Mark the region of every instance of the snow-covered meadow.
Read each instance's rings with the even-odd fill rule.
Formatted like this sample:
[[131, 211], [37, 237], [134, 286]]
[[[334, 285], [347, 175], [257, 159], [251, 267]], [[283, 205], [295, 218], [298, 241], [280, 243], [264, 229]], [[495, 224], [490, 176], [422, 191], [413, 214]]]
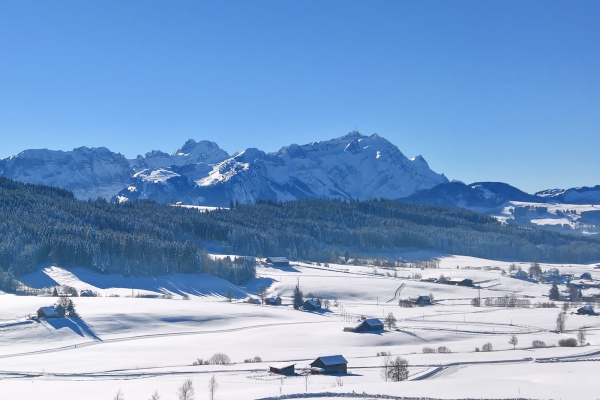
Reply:
[[[63, 269], [48, 264], [22, 280], [32, 287], [47, 287], [59, 284], [96, 291], [100, 297], [81, 297], [73, 299], [81, 318], [36, 320], [27, 319], [40, 307], [54, 304], [55, 297], [0, 295], [0, 386], [3, 399], [112, 399], [120, 388], [127, 400], [148, 399], [157, 390], [162, 399], [176, 399], [176, 390], [187, 379], [193, 380], [197, 399], [208, 399], [207, 383], [213, 375], [218, 380], [218, 399], [256, 399], [296, 393], [341, 392], [441, 398], [535, 398], [590, 399], [598, 397], [595, 371], [600, 361], [599, 317], [568, 314], [565, 333], [554, 333], [559, 308], [507, 308], [470, 306], [472, 298], [500, 297], [511, 293], [532, 303], [547, 302], [549, 286], [501, 275], [511, 263], [460, 256], [443, 256], [437, 269], [402, 268], [395, 271], [365, 266], [292, 263], [291, 267], [258, 267], [258, 277], [243, 287], [206, 275], [175, 275], [153, 278], [133, 278], [96, 274], [86, 269]], [[339, 378], [322, 375], [283, 377], [266, 372], [271, 364], [282, 362], [294, 362], [299, 373], [318, 356], [341, 354], [348, 360], [348, 374]], [[376, 354], [384, 351], [409, 360], [409, 381], [385, 382], [380, 375], [383, 358]], [[390, 311], [397, 319], [397, 328], [379, 333], [344, 333], [344, 327], [355, 325], [361, 316], [383, 319]], [[305, 295], [310, 292], [331, 302], [330, 309], [319, 312], [296, 311], [290, 306], [293, 289], [298, 282]], [[533, 339], [555, 346], [561, 338], [575, 338], [581, 327], [586, 327], [588, 346], [532, 348]], [[255, 297], [259, 286], [283, 298], [283, 306], [250, 304], [240, 301], [250, 295]], [[542, 269], [558, 267], [561, 272], [577, 275], [590, 271], [592, 278], [600, 280], [600, 270], [594, 265], [542, 265]], [[416, 272], [424, 278], [470, 278], [480, 289], [426, 282], [413, 278]], [[431, 294], [436, 298], [434, 306], [407, 308], [398, 307], [398, 299]], [[191, 365], [198, 359], [207, 359], [217, 352], [229, 355], [232, 365]], [[423, 354], [423, 347], [447, 346], [453, 353]], [[494, 351], [476, 353], [475, 349], [491, 342]], [[508, 342], [511, 334], [519, 338], [515, 349]], [[238, 301], [228, 302], [225, 295], [231, 290]], [[263, 362], [244, 363], [257, 355]], [[583, 294], [594, 294], [594, 288]]]

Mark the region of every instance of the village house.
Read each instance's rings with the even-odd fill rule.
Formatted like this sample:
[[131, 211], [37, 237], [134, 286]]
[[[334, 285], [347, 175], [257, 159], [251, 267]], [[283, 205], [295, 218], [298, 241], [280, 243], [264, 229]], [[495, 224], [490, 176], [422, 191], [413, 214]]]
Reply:
[[290, 264], [289, 260], [285, 257], [267, 257], [266, 262], [274, 266], [289, 266]]
[[429, 296], [420, 296], [416, 299], [415, 303], [420, 306], [422, 306], [433, 305]]
[[348, 327], [344, 328], [344, 332], [353, 332], [357, 333], [364, 332], [376, 332], [384, 330], [384, 325], [379, 319], [375, 318], [369, 318], [371, 319], [366, 319], [362, 321], [357, 325], [353, 327]]
[[523, 270], [519, 270], [514, 274], [514, 278], [519, 279], [528, 279], [529, 277], [528, 273], [527, 272]]
[[64, 317], [65, 313], [65, 312], [64, 308], [61, 305], [55, 306], [44, 307], [38, 308], [37, 315], [39, 319], [46, 318], [55, 318]]
[[310, 364], [311, 368], [311, 374], [347, 374], [347, 367], [348, 361], [341, 355], [336, 355], [332, 356], [326, 356], [318, 358]]
[[585, 305], [577, 310], [577, 314], [582, 315], [597, 315], [592, 306], [588, 305]]
[[321, 304], [320, 300], [316, 299], [310, 299], [305, 301], [303, 305], [303, 309], [309, 311], [316, 311], [321, 309]]
[[265, 300], [265, 304], [274, 306], [281, 305], [282, 303], [282, 299], [278, 296], [276, 297], [270, 297], [266, 299]]

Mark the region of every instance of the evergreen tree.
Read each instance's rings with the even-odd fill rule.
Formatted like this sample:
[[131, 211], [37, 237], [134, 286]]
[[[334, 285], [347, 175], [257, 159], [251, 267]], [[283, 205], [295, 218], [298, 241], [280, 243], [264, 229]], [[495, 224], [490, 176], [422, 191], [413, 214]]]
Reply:
[[561, 298], [559, 289], [556, 283], [554, 283], [551, 288], [549, 292], [549, 296], [550, 300], [560, 300], [560, 298]]
[[302, 307], [303, 303], [303, 294], [299, 287], [299, 284], [297, 284], [294, 289], [293, 296], [293, 305], [294, 309], [298, 309]]

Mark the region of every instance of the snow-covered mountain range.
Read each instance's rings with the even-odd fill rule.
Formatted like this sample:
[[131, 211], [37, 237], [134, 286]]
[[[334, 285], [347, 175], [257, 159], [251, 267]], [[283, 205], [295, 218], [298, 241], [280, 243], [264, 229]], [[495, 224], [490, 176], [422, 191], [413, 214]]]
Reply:
[[409, 160], [394, 144], [376, 134], [367, 136], [355, 131], [333, 140], [283, 147], [275, 153], [266, 153], [253, 147], [231, 156], [214, 142], [188, 140], [181, 148], [170, 154], [155, 150], [132, 160], [103, 148], [79, 148], [72, 151], [28, 150], [0, 161], [0, 175], [24, 182], [51, 185], [71, 190], [80, 199], [103, 197], [120, 201], [143, 199], [150, 199], [163, 203], [180, 202], [196, 205], [227, 206], [230, 202], [251, 203], [258, 199], [289, 200], [300, 198], [331, 197], [350, 199], [388, 198], [396, 199], [449, 182], [445, 176], [432, 171], [421, 155]]

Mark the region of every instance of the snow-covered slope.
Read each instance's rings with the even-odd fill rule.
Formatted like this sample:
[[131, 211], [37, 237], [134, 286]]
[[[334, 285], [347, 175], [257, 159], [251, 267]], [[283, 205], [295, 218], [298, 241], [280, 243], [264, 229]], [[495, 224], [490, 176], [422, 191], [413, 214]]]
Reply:
[[22, 182], [48, 185], [71, 190], [77, 198], [84, 199], [101, 197], [110, 198], [131, 183], [131, 169], [128, 161], [124, 156], [112, 152], [104, 147], [94, 148], [81, 147], [70, 151], [54, 151], [45, 149], [33, 150], [26, 150], [14, 156], [0, 160], [0, 175]]
[[[410, 160], [402, 154], [398, 148], [377, 134], [366, 136], [354, 131], [336, 139], [302, 145], [287, 146], [274, 153], [266, 153], [253, 147], [214, 164], [209, 171], [189, 162], [181, 167], [172, 164], [167, 170], [176, 174], [166, 179], [135, 179], [133, 185], [120, 193], [120, 199], [131, 199], [150, 198], [160, 202], [166, 202], [172, 198], [192, 204], [227, 206], [231, 200], [249, 204], [258, 199], [289, 200], [300, 198], [331, 197], [350, 199], [365, 199], [380, 197], [395, 199], [448, 181], [444, 175], [435, 173], [421, 156]], [[196, 186], [187, 181], [182, 185], [182, 177], [192, 179]], [[143, 172], [144, 177], [151, 175], [150, 169]], [[161, 176], [168, 176], [162, 171]]]
[[548, 202], [560, 203], [583, 204], [595, 204], [600, 203], [600, 184], [593, 187], [585, 187], [573, 188], [565, 190], [563, 189], [548, 189], [534, 194]]
[[420, 155], [410, 160], [393, 144], [376, 134], [366, 136], [355, 131], [336, 139], [302, 145], [292, 144], [270, 154], [252, 147], [231, 156], [213, 142], [188, 140], [181, 148], [170, 154], [156, 150], [130, 160], [105, 148], [81, 148], [71, 151], [27, 150], [15, 156], [0, 160], [0, 175], [24, 182], [52, 185], [73, 191], [78, 198], [85, 199], [101, 196], [119, 201], [150, 199], [163, 203], [181, 202], [192, 205], [227, 206], [231, 200], [249, 204], [258, 199], [289, 200], [300, 198], [331, 197], [350, 199], [388, 198], [393, 200], [448, 181], [444, 175], [435, 173]]

